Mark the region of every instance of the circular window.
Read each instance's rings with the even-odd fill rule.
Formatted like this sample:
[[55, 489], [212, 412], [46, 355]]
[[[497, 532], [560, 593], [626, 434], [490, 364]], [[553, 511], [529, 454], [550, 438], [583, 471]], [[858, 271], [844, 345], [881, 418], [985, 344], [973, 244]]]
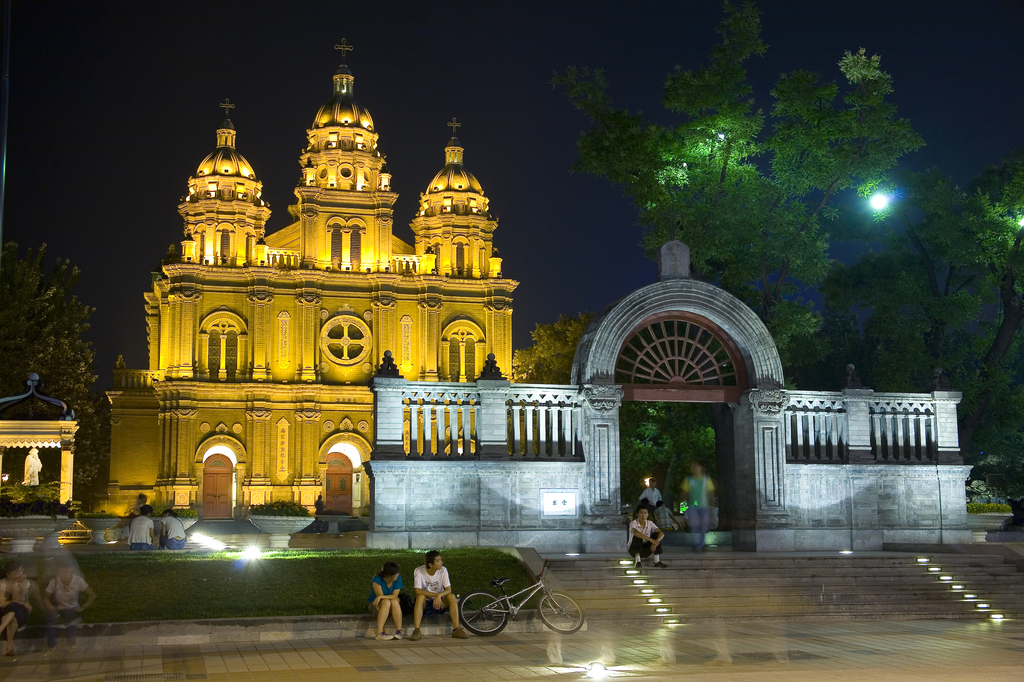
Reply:
[[350, 168], [346, 167], [342, 167], [340, 170], [340, 175], [345, 178], [349, 178], [352, 174], [352, 170]]
[[354, 366], [359, 364], [367, 358], [370, 352], [371, 336], [370, 329], [362, 319], [356, 315], [344, 314], [328, 320], [321, 329], [320, 338], [320, 347], [325, 359], [339, 366]]
[[322, 179], [326, 179], [327, 175], [327, 168], [322, 168], [319, 173], [319, 178]]

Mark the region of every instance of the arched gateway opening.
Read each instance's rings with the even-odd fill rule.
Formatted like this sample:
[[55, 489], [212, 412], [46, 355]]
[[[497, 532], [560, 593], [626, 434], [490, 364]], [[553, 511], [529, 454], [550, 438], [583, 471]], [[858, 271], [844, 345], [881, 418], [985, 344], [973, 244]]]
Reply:
[[[750, 390], [780, 388], [784, 382], [782, 366], [771, 334], [752, 310], [735, 297], [712, 284], [689, 278], [689, 249], [675, 241], [662, 247], [660, 281], [627, 295], [596, 316], [583, 335], [574, 359], [572, 384], [613, 384], [621, 387], [623, 401], [707, 404], [715, 433], [715, 482], [719, 491], [720, 529], [732, 530], [743, 513], [736, 501], [756, 494], [749, 481], [737, 479], [735, 411]], [[672, 499], [686, 468], [665, 463], [669, 471], [661, 473], [662, 493]], [[674, 463], [689, 462], [691, 453], [671, 453]], [[628, 488], [623, 490], [624, 503], [635, 503], [635, 497]], [[773, 457], [785, 456], [778, 447]]]

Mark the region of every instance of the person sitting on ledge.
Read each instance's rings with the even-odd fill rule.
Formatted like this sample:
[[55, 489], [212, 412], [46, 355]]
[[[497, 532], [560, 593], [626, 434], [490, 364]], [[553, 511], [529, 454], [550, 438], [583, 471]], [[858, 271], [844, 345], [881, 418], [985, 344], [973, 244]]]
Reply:
[[32, 601], [40, 602], [40, 598], [38, 588], [35, 583], [27, 578], [23, 567], [19, 562], [13, 561], [7, 564], [4, 579], [0, 580], [0, 635], [6, 634], [6, 656], [14, 656], [14, 636], [17, 630], [25, 626], [32, 611]]
[[1002, 522], [1000, 530], [1024, 530], [1024, 499], [1018, 500], [1008, 499], [1008, 503], [1011, 509], [1012, 516]]
[[163, 510], [162, 517], [162, 528], [160, 534], [160, 548], [170, 550], [181, 550], [185, 548], [187, 537], [183, 522], [178, 518], [178, 514], [171, 508]]
[[424, 615], [442, 614], [448, 612], [452, 622], [452, 638], [467, 639], [469, 634], [459, 625], [458, 604], [452, 590], [448, 572], [444, 567], [440, 552], [433, 550], [425, 555], [424, 566], [417, 567], [414, 572], [414, 585], [416, 596], [413, 615], [414, 629], [410, 639], [415, 641], [421, 639], [420, 623]]
[[674, 521], [671, 513], [668, 507], [665, 506], [663, 500], [658, 500], [655, 508], [654, 519], [660, 530], [661, 529], [668, 529], [677, 530], [678, 526]]
[[152, 550], [157, 543], [153, 522], [150, 516], [153, 511], [153, 507], [147, 504], [141, 507], [139, 516], [135, 517], [131, 522], [129, 526], [129, 536], [128, 541], [130, 550]]
[[[367, 601], [367, 608], [368, 612], [377, 616], [375, 640], [384, 641], [402, 638], [402, 613], [399, 597], [403, 584], [398, 565], [392, 562], [385, 562], [381, 571], [372, 578], [371, 585], [372, 591]], [[389, 613], [393, 619], [396, 629], [394, 635], [387, 634], [384, 629]]]
[[628, 552], [635, 560], [635, 567], [639, 569], [642, 565], [642, 558], [647, 558], [653, 554], [655, 560], [654, 567], [663, 568], [668, 566], [661, 561], [661, 541], [664, 537], [664, 533], [652, 522], [648, 520], [648, 510], [646, 506], [639, 506], [636, 512], [636, 519], [631, 522], [629, 527], [630, 535], [630, 541], [628, 547]]

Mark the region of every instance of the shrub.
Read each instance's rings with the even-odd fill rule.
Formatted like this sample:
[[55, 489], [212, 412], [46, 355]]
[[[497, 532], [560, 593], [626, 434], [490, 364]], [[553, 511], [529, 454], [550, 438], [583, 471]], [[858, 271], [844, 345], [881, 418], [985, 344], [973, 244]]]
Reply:
[[53, 517], [62, 516], [66, 517], [69, 512], [68, 507], [55, 501], [37, 500], [33, 502], [14, 502], [5, 499], [0, 501], [0, 518], [14, 518], [28, 516], [48, 516]]
[[293, 502], [278, 501], [267, 504], [257, 505], [250, 505], [249, 510], [249, 516], [281, 516], [312, 517], [312, 515], [305, 507]]
[[75, 514], [77, 519], [114, 519], [121, 518], [114, 514], [103, 512], [80, 512]]
[[60, 482], [54, 481], [34, 486], [27, 486], [20, 483], [8, 483], [3, 485], [1, 497], [14, 503], [33, 503], [38, 501], [51, 502], [59, 502]]
[[981, 503], [976, 503], [972, 502], [967, 504], [967, 513], [972, 514], [999, 513], [1010, 515], [1012, 513], [1009, 504]]
[[[198, 518], [198, 510], [192, 507], [182, 508], [178, 508], [172, 507], [173, 510], [179, 518]], [[165, 510], [154, 510], [152, 517], [155, 518], [161, 516]]]

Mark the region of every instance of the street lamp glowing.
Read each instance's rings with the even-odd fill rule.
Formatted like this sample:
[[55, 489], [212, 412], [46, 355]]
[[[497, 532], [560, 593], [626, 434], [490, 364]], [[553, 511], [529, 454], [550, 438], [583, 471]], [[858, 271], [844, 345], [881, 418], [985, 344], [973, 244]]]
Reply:
[[1019, 220], [1018, 225], [1024, 227], [1024, 217], [1023, 217]]
[[884, 194], [873, 194], [870, 199], [870, 204], [873, 209], [877, 211], [885, 209], [889, 202], [889, 197]]

